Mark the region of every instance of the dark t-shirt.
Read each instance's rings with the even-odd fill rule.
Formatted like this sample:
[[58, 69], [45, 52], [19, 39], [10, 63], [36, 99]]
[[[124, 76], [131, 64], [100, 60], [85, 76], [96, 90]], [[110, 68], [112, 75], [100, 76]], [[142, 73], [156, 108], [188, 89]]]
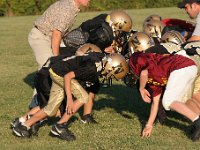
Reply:
[[81, 28], [84, 32], [89, 31], [92, 29], [96, 28], [98, 26], [102, 23], [104, 23], [106, 18], [108, 14], [101, 14], [97, 16], [84, 22], [80, 25]]
[[[62, 77], [65, 77], [63, 76], [71, 71], [73, 71], [75, 74], [75, 79], [77, 79], [83, 81], [87, 81], [93, 83], [97, 82], [99, 74], [99, 72], [97, 72], [97, 68], [96, 67], [95, 62], [99, 62], [103, 56], [100, 52], [99, 54], [95, 54], [97, 55], [97, 60], [93, 60], [94, 56], [92, 59], [90, 55], [84, 56], [74, 56], [63, 58], [59, 60], [59, 59], [55, 62], [53, 63], [51, 67], [54, 72], [58, 75]], [[62, 56], [56, 56], [59, 57], [64, 57]]]
[[95, 44], [97, 46], [103, 51], [104, 49], [112, 44], [114, 38], [113, 33], [113, 31], [109, 24], [105, 20], [107, 16], [107, 14], [100, 14], [100, 15], [92, 19], [82, 23], [80, 26], [83, 32], [87, 33], [89, 35], [87, 41], [89, 43]]
[[158, 44], [158, 45], [153, 46], [149, 48], [144, 52], [146, 53], [150, 53], [163, 54], [169, 54], [168, 50], [162, 45]]
[[101, 14], [97, 16], [84, 22], [77, 28], [69, 32], [63, 39], [64, 42], [66, 47], [61, 47], [60, 50], [60, 54], [63, 55], [70, 53], [74, 55], [77, 49], [82, 45], [86, 43], [90, 43], [95, 45], [99, 47], [103, 52], [104, 50], [104, 49], [112, 44], [114, 38], [112, 29], [109, 24], [105, 21], [105, 19], [107, 16], [107, 14]]

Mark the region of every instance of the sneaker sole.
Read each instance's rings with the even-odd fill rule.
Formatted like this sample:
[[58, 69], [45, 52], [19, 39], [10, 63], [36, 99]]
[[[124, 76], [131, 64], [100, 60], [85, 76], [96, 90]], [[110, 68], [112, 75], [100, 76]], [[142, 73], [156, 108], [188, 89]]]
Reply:
[[16, 131], [15, 130], [13, 127], [13, 131], [16, 136], [21, 137], [22, 137], [22, 135]]
[[87, 122], [88, 121], [81, 120], [80, 119], [81, 123], [86, 124]]
[[58, 136], [59, 136], [59, 133], [56, 132], [52, 130], [50, 131], [53, 135]]
[[87, 124], [98, 124], [98, 122], [88, 122], [83, 120], [79, 120], [82, 122], [80, 123]]

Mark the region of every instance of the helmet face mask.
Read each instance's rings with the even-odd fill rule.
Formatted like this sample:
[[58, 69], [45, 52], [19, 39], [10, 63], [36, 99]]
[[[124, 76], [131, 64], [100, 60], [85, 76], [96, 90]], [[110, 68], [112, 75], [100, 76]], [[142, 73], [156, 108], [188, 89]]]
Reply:
[[161, 21], [155, 20], [150, 20], [152, 21], [146, 22], [144, 23], [143, 27], [143, 31], [149, 35], [149, 36], [157, 38], [161, 38], [161, 34], [164, 27], [164, 25]]
[[115, 37], [112, 45], [114, 49], [117, 53], [121, 53], [123, 49], [123, 46], [128, 43], [128, 40], [130, 36], [130, 33], [128, 32], [126, 32], [118, 30], [116, 31], [115, 32]]
[[143, 32], [138, 32], [134, 34], [133, 34], [129, 41], [129, 50], [131, 53], [138, 52], [142, 52], [149, 48], [150, 47], [155, 45], [154, 41], [153, 40], [150, 36]]
[[132, 20], [131, 18], [125, 11], [121, 10], [113, 10], [108, 16], [107, 14], [106, 20], [109, 24], [113, 30], [114, 38], [112, 45], [113, 49], [118, 53], [122, 53], [120, 52], [124, 50], [123, 49], [124, 44], [127, 44], [127, 40], [129, 31], [132, 29]]
[[107, 56], [102, 59], [103, 63], [103, 69], [101, 73], [104, 78], [108, 79], [113, 78], [117, 80], [120, 79], [124, 78], [129, 71], [128, 65], [125, 59], [122, 55], [115, 53], [113, 54], [111, 54]]

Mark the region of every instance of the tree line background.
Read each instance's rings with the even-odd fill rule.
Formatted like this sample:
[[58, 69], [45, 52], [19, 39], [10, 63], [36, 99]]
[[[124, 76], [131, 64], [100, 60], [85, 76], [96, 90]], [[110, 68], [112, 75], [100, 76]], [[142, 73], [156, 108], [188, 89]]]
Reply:
[[[82, 11], [105, 11], [113, 9], [133, 9], [150, 8], [169, 7], [173, 7], [177, 6], [178, 2], [183, 1], [181, 0], [91, 0], [90, 3], [89, 7], [82, 9]], [[47, 7], [57, 0], [0, 0], [0, 16], [10, 16], [29, 15], [38, 15], [42, 13]]]

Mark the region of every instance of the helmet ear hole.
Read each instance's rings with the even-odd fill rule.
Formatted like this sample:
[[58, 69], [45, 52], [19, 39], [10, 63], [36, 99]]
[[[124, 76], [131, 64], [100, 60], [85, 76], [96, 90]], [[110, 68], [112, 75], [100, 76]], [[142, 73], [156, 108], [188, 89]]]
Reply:
[[103, 69], [102, 74], [106, 79], [113, 78], [114, 78], [118, 80], [124, 78], [129, 71], [129, 68], [127, 63], [125, 59], [122, 55], [116, 53], [108, 55], [104, 60], [103, 58]]

